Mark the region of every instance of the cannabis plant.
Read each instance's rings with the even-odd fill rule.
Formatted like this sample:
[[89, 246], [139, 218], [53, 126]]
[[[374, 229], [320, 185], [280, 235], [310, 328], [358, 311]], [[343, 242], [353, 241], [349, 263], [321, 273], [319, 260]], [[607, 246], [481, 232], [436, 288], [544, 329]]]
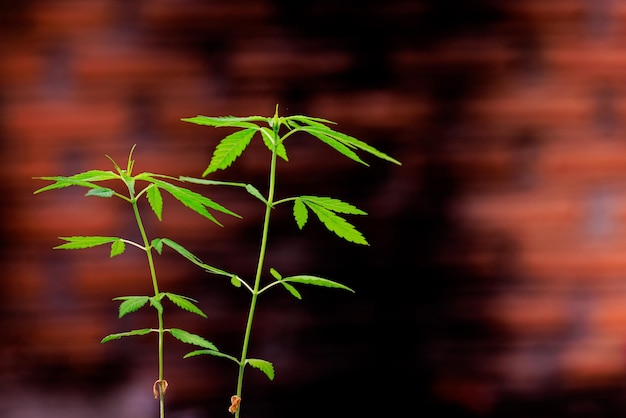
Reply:
[[278, 267], [272, 266], [267, 269], [265, 264], [272, 213], [278, 206], [290, 204], [296, 224], [301, 229], [305, 226], [311, 213], [330, 231], [349, 242], [368, 246], [367, 238], [341, 215], [366, 215], [366, 212], [348, 203], [334, 197], [305, 195], [277, 197], [278, 158], [288, 162], [287, 141], [304, 140], [295, 134], [301, 133], [324, 143], [337, 152], [363, 165], [369, 165], [358, 155], [360, 151], [399, 165], [399, 161], [358, 139], [333, 129], [334, 122], [324, 119], [300, 115], [280, 117], [277, 105], [275, 114], [271, 117], [254, 116], [246, 117], [215, 117], [199, 116], [181, 119], [191, 123], [220, 128], [235, 128], [234, 132], [223, 138], [217, 145], [207, 167], [202, 174], [203, 178], [214, 172], [227, 169], [247, 148], [253, 138], [259, 137], [269, 150], [268, 171], [268, 187], [263, 195], [253, 184], [240, 182], [227, 182], [205, 179], [182, 177], [182, 181], [208, 185], [223, 185], [241, 187], [257, 199], [265, 208], [255, 276], [248, 281], [234, 273], [220, 272], [229, 277], [234, 286], [245, 288], [249, 292], [250, 304], [239, 357], [219, 352], [213, 348], [198, 349], [189, 353], [184, 357], [206, 354], [228, 358], [238, 365], [236, 393], [232, 396], [229, 411], [239, 417], [242, 394], [244, 371], [247, 365], [261, 369], [271, 380], [274, 376], [273, 364], [266, 360], [248, 357], [252, 326], [259, 297], [263, 293], [277, 286], [281, 286], [298, 299], [302, 297], [294, 284], [308, 284], [354, 291], [343, 284], [324, 278], [306, 274], [284, 275]]

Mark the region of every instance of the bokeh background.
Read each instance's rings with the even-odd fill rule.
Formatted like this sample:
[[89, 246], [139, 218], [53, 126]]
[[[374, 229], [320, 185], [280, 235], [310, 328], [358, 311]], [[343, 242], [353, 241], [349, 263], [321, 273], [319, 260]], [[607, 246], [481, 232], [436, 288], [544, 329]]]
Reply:
[[[278, 195], [325, 194], [349, 201], [370, 214], [351, 219], [370, 241], [370, 247], [350, 245], [311, 222], [300, 234], [287, 208], [275, 212], [269, 262], [285, 274], [310, 273], [343, 282], [356, 290], [355, 295], [327, 289], [304, 288], [302, 302], [279, 290], [261, 298], [250, 355], [274, 361], [277, 377], [271, 383], [256, 369], [247, 371], [243, 405], [245, 417], [435, 416], [507, 418], [626, 417], [626, 74], [626, 2], [618, 0], [412, 0], [360, 1], [205, 0], [4, 0], [0, 2], [0, 119], [2, 279], [0, 286], [0, 415], [11, 418], [155, 417], [158, 409], [151, 392], [156, 375], [156, 344], [151, 335], [99, 344], [104, 334], [152, 326], [155, 317], [148, 308], [118, 320], [116, 296], [150, 293], [145, 261], [137, 250], [109, 260], [107, 249], [57, 252], [58, 235], [137, 235], [132, 217], [122, 202], [83, 197], [84, 191], [68, 189], [32, 196], [44, 183], [32, 177], [72, 174], [92, 168], [111, 169], [107, 154], [123, 165], [134, 143], [136, 170], [198, 177], [207, 165], [211, 151], [224, 132], [179, 121], [192, 115], [272, 115], [278, 103], [282, 114], [304, 114], [336, 120], [338, 128], [402, 160], [401, 167], [367, 157], [370, 167], [359, 166], [313, 141], [295, 143], [279, 180]], [[241, 191], [213, 188], [202, 191], [245, 217], [242, 221], [221, 216], [222, 229], [166, 199], [162, 223], [146, 212], [148, 231], [177, 240], [208, 262], [249, 277], [254, 271], [263, 208]], [[208, 319], [169, 309], [165, 324], [201, 334], [227, 352], [238, 353], [247, 305], [245, 292], [204, 273], [172, 253], [157, 258], [162, 290], [196, 296]], [[237, 373], [231, 363], [210, 357], [181, 358], [190, 349], [170, 338], [166, 346], [167, 416], [171, 418], [226, 417]], [[267, 154], [245, 155], [217, 178], [265, 185]]]

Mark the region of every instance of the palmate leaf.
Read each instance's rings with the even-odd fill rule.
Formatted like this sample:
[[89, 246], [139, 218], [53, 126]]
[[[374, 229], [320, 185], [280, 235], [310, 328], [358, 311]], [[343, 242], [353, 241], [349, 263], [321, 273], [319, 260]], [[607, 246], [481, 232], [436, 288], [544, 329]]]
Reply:
[[[341, 153], [354, 160], [363, 163], [354, 152], [350, 151], [346, 153], [344, 151], [349, 148], [361, 150], [382, 159], [398, 165], [402, 165], [399, 161], [370, 145], [365, 142], [343, 133], [334, 130], [322, 124], [315, 125], [303, 126], [299, 128], [299, 129], [308, 133], [327, 143]], [[331, 139], [345, 146], [347, 148], [338, 147], [336, 143], [328, 140]]]
[[247, 364], [262, 371], [270, 380], [273, 380], [275, 375], [274, 372], [274, 368], [271, 362], [264, 360], [251, 358], [246, 360], [246, 364]]
[[221, 224], [212, 214], [208, 212], [207, 208], [240, 218], [241, 216], [231, 211], [223, 206], [200, 194], [193, 191], [153, 177], [147, 174], [141, 176], [141, 180], [146, 180], [151, 182], [155, 185], [171, 194], [176, 199], [184, 205], [199, 214], [209, 219], [219, 225]]
[[145, 328], [147, 329], [142, 329], [134, 330], [126, 332], [113, 334], [108, 335], [101, 340], [101, 343], [105, 343], [109, 341], [119, 339], [123, 337], [142, 335], [145, 335], [151, 332], [156, 332], [156, 330]]
[[124, 301], [119, 305], [118, 317], [121, 318], [128, 314], [136, 311], [143, 307], [149, 300], [149, 296], [126, 296], [122, 297], [117, 297], [112, 300], [120, 300]]
[[183, 296], [166, 292], [165, 295], [170, 301], [180, 308], [189, 312], [194, 313], [205, 318], [207, 318], [206, 314], [195, 305], [196, 300]]
[[254, 127], [235, 132], [222, 139], [215, 149], [209, 165], [202, 175], [203, 177], [220, 169], [225, 169], [231, 165], [242, 153], [249, 144], [252, 138], [259, 128], [255, 124]]
[[334, 212], [346, 214], [363, 215], [367, 215], [366, 212], [358, 208], [353, 205], [335, 198], [328, 197], [312, 196], [300, 196], [300, 199], [309, 203], [313, 203], [323, 207], [329, 210]]
[[328, 230], [349, 241], [359, 244], [368, 245], [367, 241], [359, 231], [354, 226], [338, 215], [334, 212], [349, 214], [360, 215], [364, 215], [367, 213], [352, 205], [335, 198], [312, 196], [301, 196], [296, 198], [295, 197], [293, 211], [295, 220], [301, 230], [308, 219], [308, 214], [307, 207], [311, 209]]
[[218, 351], [217, 347], [212, 343], [202, 337], [195, 334], [190, 333], [184, 330], [176, 328], [169, 329], [170, 334], [180, 341], [189, 344], [194, 345], [216, 351]]

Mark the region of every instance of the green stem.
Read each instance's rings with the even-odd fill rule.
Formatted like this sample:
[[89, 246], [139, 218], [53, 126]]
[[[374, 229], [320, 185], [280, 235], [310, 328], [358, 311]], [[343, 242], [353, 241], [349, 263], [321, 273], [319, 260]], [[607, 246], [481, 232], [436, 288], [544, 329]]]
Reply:
[[[131, 192], [131, 203], [139, 230], [144, 244], [144, 248], [147, 256], [154, 292], [155, 299], [159, 300], [160, 293], [157, 280], [156, 271], [152, 251], [152, 247], [149, 241], [138, 209], [136, 197], [132, 196], [132, 189]], [[164, 327], [162, 310], [157, 309], [158, 325], [158, 382], [162, 382], [164, 379], [164, 366], [163, 345]], [[156, 384], [159, 395], [159, 402], [160, 418], [164, 418], [164, 395], [161, 384]]]
[[[273, 206], [273, 202], [275, 189], [276, 169], [277, 155], [274, 147], [272, 154], [269, 178], [268, 197], [267, 195], [261, 243], [254, 284], [250, 305], [240, 360], [236, 395], [241, 398], [243, 383], [243, 378], [251, 332], [254, 315], [259, 292], [260, 283], [266, 252], [269, 231], [270, 217]], [[277, 144], [279, 138], [278, 136], [277, 125], [274, 128], [274, 139]], [[235, 413], [235, 418], [240, 418], [240, 406]]]

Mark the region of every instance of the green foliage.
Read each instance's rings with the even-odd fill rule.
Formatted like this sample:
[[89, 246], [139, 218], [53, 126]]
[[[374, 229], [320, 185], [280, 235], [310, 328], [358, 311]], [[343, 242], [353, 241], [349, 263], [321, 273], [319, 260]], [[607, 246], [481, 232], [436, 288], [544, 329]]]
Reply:
[[274, 369], [273, 364], [265, 360], [249, 358], [246, 361], [247, 364], [262, 371], [270, 380], [274, 380]]
[[[125, 337], [140, 336], [155, 332], [158, 336], [158, 378], [153, 389], [160, 401], [160, 417], [164, 417], [163, 396], [167, 387], [163, 370], [163, 337], [167, 332], [178, 341], [198, 348], [186, 354], [184, 358], [208, 355], [233, 361], [238, 367], [236, 395], [240, 400], [242, 394], [244, 369], [248, 366], [258, 369], [272, 381], [276, 375], [272, 362], [248, 356], [252, 327], [259, 296], [276, 286], [282, 287], [297, 299], [303, 299], [299, 287], [305, 285], [332, 288], [354, 293], [350, 287], [335, 281], [309, 274], [296, 274], [284, 276], [272, 267], [267, 278], [265, 264], [270, 232], [270, 219], [275, 210], [284, 203], [293, 202], [292, 213], [298, 228], [302, 229], [310, 219], [309, 212], [329, 231], [348, 242], [361, 245], [370, 245], [362, 233], [347, 220], [347, 216], [367, 215], [364, 211], [351, 204], [337, 198], [325, 196], [300, 195], [277, 198], [278, 159], [289, 162], [287, 142], [308, 139], [322, 142], [330, 149], [363, 166], [369, 166], [364, 157], [374, 157], [400, 166], [399, 161], [366, 143], [335, 129], [335, 123], [329, 120], [301, 115], [279, 116], [277, 107], [272, 117], [252, 116], [245, 117], [225, 116], [219, 117], [199, 116], [181, 119], [192, 124], [232, 130], [217, 143], [201, 178], [183, 176], [177, 177], [145, 172], [134, 175], [133, 147], [129, 154], [126, 167], [122, 168], [108, 155], [115, 171], [91, 170], [68, 176], [36, 177], [51, 183], [36, 190], [34, 194], [74, 186], [86, 188], [85, 196], [107, 199], [117, 198], [129, 203], [142, 239], [138, 242], [114, 236], [81, 236], [59, 237], [63, 242], [54, 249], [85, 249], [110, 244], [110, 257], [121, 256], [129, 245], [144, 252], [148, 262], [150, 280], [154, 291], [152, 295], [121, 296], [113, 299], [120, 302], [117, 317], [122, 318], [147, 306], [156, 312], [157, 326], [108, 335], [101, 339], [103, 343]], [[265, 210], [262, 226], [261, 242], [255, 276], [248, 279], [206, 263], [178, 242], [166, 237], [149, 237], [139, 210], [138, 202], [144, 195], [150, 210], [160, 222], [164, 217], [164, 192], [172, 196], [176, 201], [197, 214], [220, 226], [217, 214], [241, 218], [237, 214], [211, 199], [185, 186], [190, 185], [240, 188], [260, 202]], [[236, 356], [219, 351], [213, 343], [203, 337], [178, 328], [165, 328], [163, 317], [170, 305], [162, 300], [171, 301], [172, 307], [207, 319], [206, 314], [200, 309], [198, 300], [178, 294], [160, 290], [153, 256], [162, 254], [165, 248], [169, 248], [192, 264], [215, 276], [228, 278], [233, 287], [245, 289], [250, 295], [250, 303], [240, 353]], [[214, 180], [205, 178], [209, 174], [230, 168], [258, 137], [270, 154], [268, 169], [269, 185], [264, 193], [248, 182]], [[235, 408], [235, 418], [239, 418], [240, 408]]]

